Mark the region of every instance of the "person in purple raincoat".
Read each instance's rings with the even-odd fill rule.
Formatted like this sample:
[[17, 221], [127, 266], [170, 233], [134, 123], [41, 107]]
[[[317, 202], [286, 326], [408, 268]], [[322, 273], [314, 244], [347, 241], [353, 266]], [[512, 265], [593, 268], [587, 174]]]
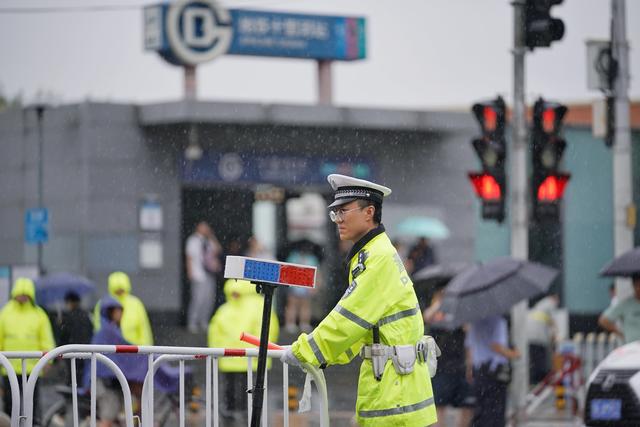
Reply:
[[[96, 396], [98, 404], [98, 417], [100, 421], [99, 427], [110, 427], [122, 411], [123, 405], [122, 389], [114, 373], [105, 365], [98, 362], [96, 370], [97, 381], [96, 388]], [[123, 309], [121, 304], [111, 296], [105, 296], [100, 303], [101, 327], [92, 338], [92, 344], [111, 345], [132, 345], [123, 337], [120, 325]], [[139, 400], [141, 395], [143, 382], [147, 373], [148, 362], [147, 355], [139, 354], [112, 353], [105, 355], [118, 366], [128, 381], [133, 396]], [[165, 392], [174, 392], [177, 388], [179, 379], [171, 367], [161, 365], [154, 376], [154, 383], [159, 390]], [[84, 389], [88, 390], [90, 383], [90, 370], [87, 365], [84, 374]]]

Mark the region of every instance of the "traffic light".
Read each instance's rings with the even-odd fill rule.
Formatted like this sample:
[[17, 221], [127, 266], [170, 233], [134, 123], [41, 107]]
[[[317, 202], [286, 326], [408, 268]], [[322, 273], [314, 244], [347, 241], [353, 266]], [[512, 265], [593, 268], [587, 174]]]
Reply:
[[472, 140], [472, 144], [480, 160], [482, 167], [482, 172], [470, 172], [468, 175], [475, 191], [482, 203], [482, 217], [500, 222], [504, 220], [505, 212], [506, 176], [505, 172], [506, 144], [504, 136], [506, 117], [506, 107], [503, 99], [499, 97], [494, 100], [484, 102], [473, 105], [472, 110], [480, 125], [483, 137]]
[[537, 220], [548, 219], [559, 220], [560, 205], [566, 187], [571, 175], [559, 169], [561, 159], [566, 146], [566, 141], [561, 137], [562, 122], [568, 108], [558, 103], [548, 102], [540, 98], [534, 103], [533, 118], [533, 126], [531, 135], [532, 143], [532, 160], [533, 164], [532, 185], [533, 217]]
[[550, 9], [554, 6], [562, 3], [564, 0], [526, 0], [525, 7], [525, 16], [524, 18], [525, 26], [524, 30], [525, 34], [525, 45], [532, 50], [537, 47], [549, 47], [553, 41], [561, 40], [564, 34], [565, 27], [562, 20], [554, 18], [550, 15]]

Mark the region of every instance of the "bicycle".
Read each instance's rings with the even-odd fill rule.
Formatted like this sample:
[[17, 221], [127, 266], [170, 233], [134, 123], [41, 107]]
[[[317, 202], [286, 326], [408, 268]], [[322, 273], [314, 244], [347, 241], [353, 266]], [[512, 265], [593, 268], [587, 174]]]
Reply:
[[[180, 409], [180, 399], [179, 395], [177, 371], [170, 366], [162, 365], [158, 370], [164, 380], [164, 384], [159, 384], [159, 391], [154, 399], [154, 427], [164, 427], [172, 415], [179, 417]], [[72, 394], [72, 387], [64, 385], [58, 385], [53, 388], [61, 397], [46, 410], [42, 418], [41, 427], [64, 427], [73, 425]], [[193, 382], [191, 370], [187, 369], [185, 373], [186, 407], [192, 412], [199, 412], [203, 406], [200, 387]], [[79, 427], [88, 427], [90, 423], [91, 404], [90, 393], [79, 393], [77, 398]], [[117, 420], [118, 425], [125, 426], [124, 417], [121, 413]]]

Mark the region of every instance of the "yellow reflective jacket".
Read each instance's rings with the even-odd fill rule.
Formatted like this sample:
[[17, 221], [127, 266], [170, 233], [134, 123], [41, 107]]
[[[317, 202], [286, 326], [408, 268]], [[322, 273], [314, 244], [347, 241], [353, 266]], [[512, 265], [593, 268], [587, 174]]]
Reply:
[[[292, 351], [298, 359], [316, 366], [347, 363], [359, 352], [363, 345], [370, 345], [373, 341], [372, 327], [379, 325], [380, 343], [388, 345], [415, 345], [424, 334], [424, 325], [412, 283], [398, 255], [381, 225], [366, 235], [352, 247], [349, 268], [349, 286], [344, 295], [333, 310], [310, 335], [302, 334], [292, 346]], [[397, 375], [391, 360], [387, 361], [381, 381], [374, 379], [371, 360], [364, 359], [360, 368], [356, 409], [357, 421], [362, 426], [416, 426], [423, 427], [435, 423], [437, 419], [430, 378], [426, 364], [417, 361], [411, 374]]]
[[[208, 333], [208, 347], [225, 348], [256, 348], [256, 347], [240, 340], [241, 333], [245, 332], [259, 337], [261, 330], [263, 305], [264, 297], [256, 292], [256, 286], [248, 281], [231, 279], [225, 282], [224, 290], [227, 302], [220, 306], [210, 321]], [[225, 357], [219, 359], [219, 368], [221, 372], [247, 372], [247, 359], [239, 357]], [[279, 333], [279, 323], [275, 313], [272, 309], [269, 332], [269, 341], [276, 343]], [[253, 370], [257, 370], [257, 358], [252, 359]], [[271, 359], [268, 359], [267, 368], [271, 368]]]
[[[110, 295], [118, 301], [123, 306], [123, 313], [120, 325], [123, 336], [130, 343], [136, 345], [153, 345], [153, 335], [148, 316], [144, 305], [140, 299], [130, 294], [131, 290], [131, 285], [129, 277], [124, 272], [115, 272], [109, 275], [108, 282], [108, 287]], [[100, 327], [100, 305], [98, 302], [94, 310], [94, 329], [97, 331]], [[123, 291], [119, 296], [117, 293], [118, 289]]]
[[[48, 351], [55, 347], [50, 321], [45, 311], [34, 303], [35, 297], [35, 288], [32, 280], [18, 277], [10, 295], [14, 298], [18, 295], [27, 295], [31, 300], [21, 305], [14, 299], [10, 300], [0, 311], [0, 351]], [[17, 359], [11, 359], [11, 363], [16, 373], [21, 375], [22, 371], [21, 361]], [[26, 363], [27, 373], [31, 373], [38, 359], [27, 359]]]

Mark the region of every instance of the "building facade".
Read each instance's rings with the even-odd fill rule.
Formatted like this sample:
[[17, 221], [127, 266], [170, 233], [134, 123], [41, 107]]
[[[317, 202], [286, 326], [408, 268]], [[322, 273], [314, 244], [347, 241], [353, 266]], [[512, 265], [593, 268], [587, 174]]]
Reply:
[[[451, 238], [434, 243], [440, 261], [472, 261], [474, 257], [474, 196], [465, 174], [475, 163], [468, 142], [477, 129], [469, 113], [401, 111], [330, 107], [184, 101], [149, 105], [131, 105], [88, 103], [47, 108], [40, 124], [33, 110], [10, 110], [0, 113], [0, 266], [35, 265], [37, 245], [25, 243], [25, 211], [37, 205], [39, 124], [42, 128], [43, 164], [43, 204], [49, 211], [49, 241], [43, 245], [43, 265], [47, 272], [68, 271], [85, 275], [96, 282], [99, 296], [106, 291], [106, 276], [117, 269], [131, 274], [134, 293], [142, 298], [150, 311], [179, 313], [186, 304], [183, 243], [198, 220], [209, 220], [224, 245], [245, 240], [255, 232], [256, 223], [265, 223], [264, 212], [274, 212], [272, 222], [278, 247], [287, 243], [286, 211], [281, 204], [304, 193], [314, 192], [326, 199], [330, 196], [326, 173], [343, 172], [383, 182], [394, 190], [384, 207], [385, 223], [393, 238], [395, 224], [410, 215], [425, 215], [440, 219], [450, 228]], [[331, 223], [324, 222], [327, 239], [322, 244], [329, 260], [336, 254], [337, 241]], [[265, 193], [274, 210], [255, 210], [255, 204]], [[188, 148], [194, 146], [203, 152], [195, 158]], [[269, 193], [285, 196], [269, 198]]]

